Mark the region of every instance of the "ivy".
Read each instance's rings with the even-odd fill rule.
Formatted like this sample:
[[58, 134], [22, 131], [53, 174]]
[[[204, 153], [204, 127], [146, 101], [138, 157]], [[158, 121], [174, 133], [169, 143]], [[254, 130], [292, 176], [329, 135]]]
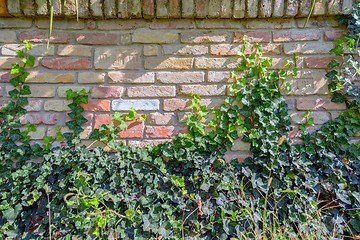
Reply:
[[[59, 126], [55, 137], [45, 136], [43, 146], [30, 143], [29, 132], [36, 130], [35, 126], [27, 124], [27, 128], [21, 131], [20, 117], [26, 113], [24, 109], [30, 89], [24, 84], [27, 74], [24, 67], [34, 63], [25, 51], [18, 54], [23, 60], [23, 65], [13, 65], [14, 79], [10, 81], [14, 88], [9, 94], [11, 99], [0, 111], [1, 126], [0, 177], [0, 237], [5, 238], [17, 237], [23, 239], [156, 239], [324, 239], [357, 238], [360, 232], [360, 157], [359, 142], [350, 141], [360, 130], [359, 93], [355, 86], [359, 76], [358, 25], [354, 15], [345, 21], [351, 33], [338, 41], [331, 51], [338, 57], [329, 63], [328, 77], [331, 81], [329, 87], [333, 95], [333, 101], [346, 103], [348, 109], [313, 133], [309, 133], [308, 127], [314, 122], [307, 111], [305, 123], [299, 126], [301, 143], [293, 143], [288, 134], [292, 128], [287, 106], [281, 93], [290, 89], [286, 81], [287, 76], [296, 74], [297, 68], [294, 61], [288, 61], [289, 70], [270, 70], [272, 60], [263, 56], [261, 46], [243, 41], [243, 47], [239, 49], [239, 64], [232, 75], [233, 82], [229, 87], [229, 94], [222, 105], [211, 111], [202, 106], [199, 95], [193, 95], [191, 106], [192, 111], [187, 117], [188, 132], [178, 135], [171, 141], [156, 146], [134, 147], [126, 146], [118, 142], [119, 133], [127, 128], [129, 121], [145, 120], [132, 109], [126, 114], [115, 113], [110, 124], [102, 125], [93, 131], [90, 138], [105, 143], [113, 152], [106, 152], [99, 148], [91, 150], [79, 146], [82, 124], [87, 121], [82, 115], [82, 104], [88, 102], [88, 93], [84, 90], [79, 92], [67, 91], [71, 120], [65, 124], [73, 132], [62, 134]], [[227, 162], [223, 159], [226, 151], [238, 138], [251, 144], [252, 155], [241, 164], [236, 160]], [[13, 159], [27, 160], [43, 155], [43, 162], [19, 161], [13, 168]], [[67, 139], [67, 145], [60, 147], [52, 147], [52, 142]], [[358, 13], [360, 6], [356, 2], [354, 14]]]

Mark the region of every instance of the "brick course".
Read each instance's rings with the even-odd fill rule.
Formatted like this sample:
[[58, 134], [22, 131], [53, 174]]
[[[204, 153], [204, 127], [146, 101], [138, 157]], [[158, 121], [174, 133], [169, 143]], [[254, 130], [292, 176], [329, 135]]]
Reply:
[[[273, 69], [286, 69], [286, 61], [291, 60], [293, 52], [299, 56], [298, 65], [300, 72], [296, 77], [289, 79], [293, 89], [286, 98], [294, 124], [302, 123], [304, 111], [313, 110], [312, 116], [316, 118], [316, 124], [322, 124], [329, 119], [333, 119], [346, 106], [331, 102], [325, 77], [327, 64], [333, 57], [328, 52], [333, 45], [333, 40], [342, 35], [344, 28], [338, 24], [334, 17], [311, 18], [307, 26], [303, 28], [306, 17], [306, 11], [295, 6], [289, 7], [285, 1], [274, 1], [280, 4], [268, 9], [243, 4], [241, 0], [229, 1], [212, 1], [212, 6], [208, 0], [198, 1], [197, 5], [182, 5], [181, 11], [175, 10], [181, 6], [174, 5], [170, 8], [152, 9], [159, 0], [143, 1], [141, 8], [129, 4], [127, 10], [108, 5], [108, 11], [103, 13], [102, 1], [91, 0], [89, 7], [94, 20], [59, 19], [55, 21], [50, 48], [46, 49], [47, 35], [47, 19], [36, 17], [35, 15], [46, 15], [46, 9], [34, 9], [33, 18], [0, 18], [0, 105], [8, 99], [7, 92], [10, 88], [8, 71], [12, 63], [20, 61], [15, 56], [15, 51], [21, 48], [21, 40], [28, 39], [34, 43], [34, 49], [30, 52], [36, 56], [35, 67], [27, 69], [31, 72], [27, 81], [33, 92], [29, 100], [28, 113], [22, 120], [40, 124], [40, 131], [33, 136], [37, 138], [53, 131], [54, 125], [64, 123], [69, 102], [65, 98], [67, 89], [78, 90], [84, 88], [89, 92], [89, 103], [84, 105], [85, 115], [89, 120], [84, 137], [95, 127], [102, 123], [109, 123], [112, 114], [116, 111], [126, 112], [132, 107], [149, 116], [145, 122], [135, 121], [129, 124], [129, 129], [120, 134], [126, 144], [140, 145], [147, 143], [160, 143], [183, 130], [184, 115], [189, 111], [190, 93], [197, 93], [203, 96], [202, 103], [210, 108], [221, 104], [227, 92], [227, 85], [231, 82], [230, 73], [238, 61], [237, 52], [242, 36], [249, 35], [251, 41], [258, 42], [263, 46], [264, 54], [273, 58]], [[231, 150], [248, 152], [249, 146], [239, 140]], [[57, 14], [74, 15], [70, 8], [62, 13], [59, 8]], [[287, 18], [268, 18], [270, 14], [276, 16], [290, 15]], [[131, 19], [107, 19], [111, 15]], [[14, 4], [11, 11], [12, 16], [17, 10]], [[283, 13], [280, 8], [281, 2], [285, 2]], [[126, 0], [113, 2], [132, 3]], [[213, 9], [212, 13], [207, 12], [209, 8]], [[82, 14], [86, 19], [86, 10]], [[156, 19], [159, 13], [162, 19]], [[315, 14], [322, 14], [319, 9]], [[15, 14], [23, 15], [22, 11]]]

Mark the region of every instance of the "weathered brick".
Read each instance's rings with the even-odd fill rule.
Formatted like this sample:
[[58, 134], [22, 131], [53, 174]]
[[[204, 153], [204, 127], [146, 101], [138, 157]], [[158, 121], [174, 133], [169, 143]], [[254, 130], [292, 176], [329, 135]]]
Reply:
[[19, 0], [14, 0], [10, 1], [7, 1], [6, 6], [9, 13], [14, 16], [19, 16], [23, 15], [21, 7], [21, 1]]
[[135, 87], [128, 87], [127, 90], [127, 95], [132, 98], [151, 97], [174, 97], [176, 93], [176, 91], [175, 86], [139, 86]]
[[145, 133], [145, 137], [148, 138], [169, 138], [175, 135], [176, 134], [174, 126], [146, 126]]
[[[47, 98], [54, 97], [55, 95], [55, 91], [54, 87], [47, 86], [31, 85], [30, 86], [31, 94], [26, 96], [29, 96], [27, 97], [40, 98]], [[13, 89], [13, 87], [7, 86], [6, 88], [6, 92], [8, 92]]]
[[[28, 40], [32, 42], [39, 43], [44, 43], [48, 42], [48, 32], [44, 31], [24, 31], [26, 32], [21, 32], [19, 35], [19, 40], [21, 41]], [[50, 38], [50, 42], [53, 43], [69, 43], [69, 39], [70, 39], [69, 33], [63, 32], [52, 32], [52, 34]]]
[[156, 19], [152, 21], [149, 27], [152, 29], [192, 29], [196, 26], [194, 26], [194, 22], [192, 20], [184, 19], [180, 19], [176, 20], [172, 19], [170, 20], [160, 19]]
[[112, 110], [119, 111], [126, 111], [130, 110], [131, 107], [133, 107], [137, 110], [159, 110], [159, 104], [160, 106], [159, 100], [140, 99], [136, 100], [132, 99], [133, 100], [126, 100], [120, 99], [122, 100], [113, 100], [112, 103]]
[[114, 48], [106, 47], [105, 47], [95, 49], [94, 64], [96, 69], [140, 69], [142, 65], [141, 52], [140, 48], [126, 47], [112, 47]]
[[169, 1], [167, 0], [155, 0], [156, 3], [155, 6], [156, 17], [159, 18], [169, 18], [169, 8], [168, 10]]
[[25, 108], [27, 112], [34, 112], [41, 111], [43, 103], [42, 100], [29, 100], [29, 103], [25, 106], [23, 107]]
[[183, 0], [182, 3], [181, 7], [182, 12], [181, 14], [182, 18], [193, 18], [194, 16], [195, 4], [194, 0]]
[[118, 98], [122, 96], [124, 92], [124, 88], [120, 86], [100, 86], [96, 87], [93, 87], [91, 91], [91, 97], [94, 98]]
[[247, 8], [246, 15], [248, 18], [256, 18], [258, 16], [259, 6], [259, 0], [246, 0], [246, 4]]
[[143, 49], [143, 52], [144, 56], [155, 56], [159, 55], [159, 46], [155, 45], [145, 45]]
[[[54, 45], [50, 45], [48, 48], [45, 44], [33, 44], [32, 47], [32, 49], [28, 51], [28, 53], [34, 56], [39, 56], [54, 55], [55, 50]], [[1, 54], [4, 55], [9, 55], [14, 56], [18, 55], [16, 53], [17, 50], [24, 50], [24, 48], [23, 44], [5, 44], [1, 49]]]
[[315, 42], [308, 42], [304, 43], [285, 43], [284, 46], [284, 50], [285, 54], [323, 54], [328, 53], [330, 49], [334, 48], [334, 43], [330, 42], [325, 42], [321, 43]]
[[233, 80], [230, 77], [230, 72], [228, 71], [209, 71], [208, 74], [208, 81], [211, 82], [230, 82]]
[[150, 113], [147, 117], [147, 121], [149, 124], [160, 125], [173, 125], [175, 122], [175, 115], [172, 113], [161, 113], [157, 112], [155, 113]]
[[4, 29], [5, 28], [9, 29], [20, 28], [30, 28], [32, 25], [32, 19], [30, 18], [1, 18], [0, 21], [0, 29]]
[[119, 34], [107, 33], [79, 33], [81, 34], [76, 34], [75, 36], [77, 43], [83, 44], [96, 45], [115, 45], [119, 44], [120, 40], [120, 36]]
[[231, 151], [250, 151], [250, 143], [245, 142], [241, 140], [241, 138], [240, 138], [236, 140], [235, 140], [231, 148]]
[[183, 72], [157, 72], [156, 75], [156, 80], [162, 83], [195, 83], [204, 82], [205, 74], [204, 72], [185, 72], [181, 71]]
[[328, 64], [328, 63], [334, 58], [329, 56], [329, 57], [320, 56], [318, 57], [305, 57], [304, 60], [305, 66], [308, 68], [322, 69], [326, 69]]
[[[5, 69], [10, 69], [12, 68], [12, 64], [16, 63], [20, 63], [22, 61], [18, 58], [12, 57], [0, 57], [0, 68]], [[38, 61], [36, 58], [34, 65], [34, 67], [37, 67], [38, 65]], [[28, 65], [26, 68], [30, 68]]]
[[[337, 19], [333, 17], [329, 18], [330, 17], [317, 17], [315, 18], [310, 18], [309, 22], [308, 20], [307, 22], [307, 18], [302, 18], [296, 19], [297, 26], [300, 28], [314, 28], [331, 27], [335, 27], [339, 26], [339, 23]], [[306, 26], [305, 24], [306, 22]]]
[[[272, 67], [271, 65], [270, 69], [287, 69], [290, 67], [286, 65], [288, 60], [293, 60], [292, 58], [280, 57], [273, 57], [272, 60]], [[299, 65], [298, 66], [299, 68]]]
[[43, 58], [41, 64], [45, 67], [50, 69], [65, 70], [73, 70], [90, 69], [91, 67], [91, 63], [89, 58], [81, 57], [76, 58], [74, 57], [67, 57], [69, 58], [61, 57], [57, 57], [55, 58]]
[[46, 72], [42, 72], [36, 71], [38, 72], [30, 72], [30, 74], [26, 80], [27, 83], [74, 83], [75, 81], [75, 74], [73, 73], [66, 73]]
[[251, 42], [270, 42], [271, 40], [271, 32], [269, 31], [242, 31], [240, 32], [235, 32], [234, 35], [234, 42], [241, 42], [244, 36], [247, 36], [247, 40]]
[[307, 30], [300, 30], [280, 31], [274, 31], [273, 34], [273, 41], [276, 42], [287, 42], [300, 41], [304, 41], [319, 40], [321, 37], [321, 31], [311, 30], [305, 29]]
[[116, 0], [106, 0], [108, 1], [103, 1], [103, 12], [105, 16], [105, 18], [112, 18], [116, 17], [117, 13], [116, 8]]
[[[216, 45], [211, 45], [210, 48], [210, 52], [212, 55], [225, 56], [237, 56], [239, 48], [243, 46], [240, 44], [218, 44]], [[281, 54], [282, 50], [282, 45], [280, 44], [276, 44], [268, 43], [266, 44], [261, 44], [263, 51], [264, 54], [270, 54], [275, 55]], [[248, 54], [253, 53], [255, 49], [253, 46], [246, 49], [245, 48], [245, 53]]]
[[110, 110], [110, 100], [97, 100], [89, 99], [87, 104], [82, 103], [81, 106], [82, 107], [83, 107], [85, 111], [96, 112], [109, 112]]
[[296, 105], [298, 110], [346, 110], [347, 108], [345, 104], [343, 103], [336, 103], [331, 101], [331, 98], [314, 98], [316, 99], [310, 98], [301, 98], [296, 100]]
[[28, 123], [28, 122], [32, 124], [48, 124], [52, 125], [57, 123], [58, 120], [60, 115], [57, 113], [51, 114], [47, 113], [43, 114], [39, 113], [33, 114], [35, 113], [29, 114], [31, 113], [26, 113], [20, 120], [22, 124], [24, 124]]
[[195, 63], [194, 65], [196, 69], [231, 69], [235, 67], [238, 59], [236, 58], [214, 58], [203, 57], [199, 58], [195, 58]]
[[285, 97], [284, 100], [287, 105], [288, 105], [288, 109], [293, 110], [295, 109], [296, 99], [291, 97]]
[[146, 72], [142, 73], [138, 72], [123, 72], [118, 71], [114, 72], [109, 72], [108, 75], [110, 79], [110, 83], [117, 83], [121, 84], [126, 83], [151, 83], [155, 82], [155, 73], [151, 72]]
[[78, 82], [81, 83], [104, 83], [105, 81], [106, 74], [101, 72], [102, 73], [96, 72], [80, 72], [78, 75]]
[[[309, 117], [311, 117], [314, 119], [314, 123], [317, 124], [323, 124], [330, 120], [330, 113], [326, 112], [323, 112], [318, 111], [314, 112], [310, 112]], [[306, 112], [290, 112], [290, 115], [294, 123], [301, 124], [306, 122], [306, 118], [304, 117], [304, 113]]]
[[90, 10], [91, 14], [95, 17], [103, 17], [102, 2], [102, 0], [90, 0]]
[[327, 80], [324, 76], [323, 78], [319, 78], [315, 80], [313, 79], [300, 79], [292, 80], [290, 81], [291, 85], [291, 94], [294, 95], [303, 95], [301, 96], [308, 95], [327, 95], [329, 94], [328, 87], [328, 82]]
[[59, 46], [58, 47], [58, 52], [57, 50], [58, 55], [63, 56], [78, 56], [91, 57], [92, 47], [88, 46], [74, 45], [61, 45]]
[[225, 95], [226, 93], [226, 86], [222, 85], [181, 85], [179, 89], [180, 94], [185, 95], [187, 95], [191, 93], [198, 94], [202, 96], [214, 96]]
[[144, 20], [138, 19], [140, 20], [125, 20], [118, 19], [114, 20], [98, 20], [97, 22], [99, 31], [100, 30], [128, 30], [140, 28], [143, 28], [147, 26], [147, 22]]
[[29, 135], [32, 140], [39, 140], [44, 138], [45, 134], [45, 128], [43, 127], [38, 127], [35, 132], [30, 132]]
[[324, 15], [326, 12], [326, 2], [328, 1], [324, 0], [317, 0], [319, 1], [315, 1], [314, 4], [315, 4], [313, 10], [312, 15]]
[[64, 100], [48, 100], [44, 102], [44, 110], [46, 111], [59, 112], [63, 112], [68, 111], [71, 109], [67, 106], [70, 104], [70, 101]]
[[66, 96], [66, 91], [71, 89], [72, 90], [76, 92], [78, 92], [84, 89], [87, 91], [85, 92], [90, 92], [90, 88], [88, 87], [81, 86], [75, 85], [77, 86], [70, 85], [68, 86], [62, 86], [58, 87], [57, 92], [59, 97], [61, 98], [65, 98]]
[[12, 77], [13, 79], [13, 76], [9, 73], [11, 72], [8, 71], [4, 72], [0, 72], [0, 83], [5, 83], [9, 82]]
[[179, 41], [179, 35], [178, 33], [158, 31], [149, 31], [145, 32], [143, 31], [141, 32], [134, 32], [132, 37], [132, 41], [135, 43], [157, 43], [161, 44], [166, 43], [174, 43]]
[[225, 32], [183, 32], [185, 33], [181, 33], [181, 42], [184, 43], [217, 43], [226, 42], [229, 37], [227, 33]]
[[[55, 29], [75, 30], [80, 30], [85, 28], [85, 25], [84, 20], [80, 19], [79, 20], [73, 19], [63, 18], [61, 19], [54, 19], [52, 24], [52, 28]], [[35, 21], [36, 26], [40, 29], [49, 29], [49, 25], [50, 23], [48, 18], [43, 18], [39, 19], [36, 19], [36, 23]]]
[[239, 163], [243, 163], [245, 160], [247, 158], [252, 156], [251, 152], [243, 151], [241, 152], [227, 151], [223, 157], [226, 162], [230, 162], [231, 160], [236, 159]]
[[246, 28], [249, 29], [286, 29], [295, 28], [295, 24], [294, 19], [290, 18], [288, 19], [251, 19], [247, 20], [246, 24]]
[[175, 69], [180, 70], [191, 69], [193, 64], [193, 58], [175, 58], [169, 57], [171, 58], [146, 58], [144, 64], [144, 68], [147, 69], [159, 69], [157, 70], [166, 69]]
[[302, 17], [305, 17], [309, 16], [310, 10], [311, 10], [312, 0], [302, 0], [301, 2], [300, 0], [299, 13], [298, 15]]
[[126, 0], [119, 0], [117, 1], [118, 9], [118, 17], [121, 18], [128, 18], [129, 16], [130, 15], [128, 9], [131, 7], [128, 7], [128, 1]]
[[324, 33], [324, 40], [329, 41], [333, 41], [338, 38], [340, 38], [344, 36], [344, 32], [347, 30], [341, 29], [334, 29], [330, 30], [326, 30]]
[[221, 14], [221, 0], [209, 0], [208, 3], [208, 12], [207, 17], [210, 18], [219, 18]]
[[244, 23], [241, 21], [229, 19], [198, 19], [200, 20], [195, 20], [195, 22], [196, 28], [201, 29], [244, 29]]
[[164, 45], [163, 47], [163, 51], [165, 55], [204, 55], [208, 53], [208, 48], [207, 46], [199, 45]]
[[297, 15], [298, 13], [299, 5], [299, 1], [297, 0], [287, 0], [286, 8], [285, 12], [285, 16], [293, 17]]
[[195, 6], [195, 12], [196, 18], [205, 18], [207, 14], [208, 2], [209, 1], [203, 0], [197, 0]]
[[221, 6], [221, 18], [231, 18], [232, 14], [233, 2], [232, 0], [223, 0]]
[[164, 99], [163, 105], [164, 111], [180, 111], [185, 110], [189, 101], [188, 99], [183, 99], [175, 98], [173, 99]]
[[153, 18], [155, 15], [155, 0], [143, 0], [143, 6], [142, 4], [143, 13], [143, 17], [146, 19]]
[[262, 18], [267, 18], [271, 17], [273, 10], [272, 0], [261, 0], [260, 4], [259, 13], [259, 17]]
[[17, 39], [16, 33], [15, 31], [7, 30], [0, 30], [0, 43], [16, 43]]

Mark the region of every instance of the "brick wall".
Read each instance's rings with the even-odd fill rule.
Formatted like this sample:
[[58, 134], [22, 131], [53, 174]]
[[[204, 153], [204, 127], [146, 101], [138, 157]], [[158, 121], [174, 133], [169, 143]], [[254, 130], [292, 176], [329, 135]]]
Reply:
[[[30, 54], [35, 55], [37, 60], [34, 68], [28, 69], [31, 73], [27, 81], [30, 85], [32, 91], [28, 113], [22, 121], [40, 124], [38, 131], [33, 135], [33, 139], [40, 139], [45, 135], [54, 134], [56, 124], [63, 125], [66, 120], [67, 102], [65, 98], [65, 91], [70, 88], [75, 89], [85, 88], [91, 92], [89, 104], [85, 105], [87, 123], [82, 137], [86, 139], [92, 128], [110, 121], [111, 114], [115, 111], [126, 111], [133, 106], [141, 113], [146, 113], [148, 117], [146, 122], [131, 122], [128, 128], [121, 136], [127, 144], [138, 145], [165, 141], [176, 134], [185, 130], [183, 122], [185, 113], [188, 111], [189, 93], [199, 93], [203, 98], [203, 103], [210, 108], [220, 104], [227, 92], [230, 71], [237, 65], [236, 50], [243, 35], [248, 35], [252, 41], [260, 42], [264, 47], [266, 55], [274, 59], [274, 68], [283, 69], [287, 60], [295, 53], [300, 56], [297, 63], [300, 70], [298, 76], [290, 80], [293, 91], [286, 97], [294, 124], [302, 122], [305, 110], [314, 110], [311, 114], [315, 120], [315, 129], [325, 122], [336, 117], [339, 110], [346, 109], [343, 104], [332, 103], [327, 89], [327, 81], [325, 77], [327, 62], [333, 57], [327, 52], [332, 48], [334, 39], [340, 36], [344, 30], [334, 17], [323, 16], [310, 19], [309, 23], [304, 27], [306, 18], [230, 19], [105, 19], [81, 19], [77, 21], [66, 18], [55, 20], [50, 48], [46, 48], [49, 19], [37, 17], [33, 18], [0, 18], [0, 104], [6, 101], [9, 88], [9, 70], [15, 59], [15, 50], [21, 48], [20, 43], [27, 38], [35, 44]], [[248, 144], [237, 141], [232, 150], [247, 154]], [[290, 135], [296, 136], [296, 128]]]

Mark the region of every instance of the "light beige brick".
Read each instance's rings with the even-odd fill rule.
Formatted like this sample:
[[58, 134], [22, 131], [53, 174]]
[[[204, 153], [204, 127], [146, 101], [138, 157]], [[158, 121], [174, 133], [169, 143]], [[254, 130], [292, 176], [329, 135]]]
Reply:
[[0, 30], [0, 43], [15, 43], [17, 42], [17, 38], [16, 33], [15, 31], [7, 30]]
[[175, 97], [176, 91], [175, 86], [139, 86], [137, 87], [128, 87], [127, 92], [128, 96], [132, 98], [145, 97]]
[[229, 37], [228, 33], [224, 32], [183, 32], [185, 33], [181, 33], [181, 42], [184, 43], [219, 43], [226, 42]]
[[250, 151], [250, 143], [245, 142], [241, 140], [241, 138], [240, 138], [236, 140], [235, 140], [231, 148], [231, 151]]
[[99, 48], [95, 49], [94, 63], [95, 69], [140, 69], [142, 65], [141, 52], [140, 48], [128, 47], [103, 47]]
[[199, 45], [164, 45], [163, 47], [163, 51], [165, 55], [204, 55], [208, 53], [208, 48], [207, 46]]
[[[309, 114], [309, 118], [313, 118], [314, 122], [314, 124], [323, 124], [330, 120], [331, 120], [330, 113], [326, 112], [315, 111], [317, 112], [312, 112]], [[291, 112], [289, 113], [294, 123], [301, 124], [306, 122], [306, 118], [304, 116], [305, 112]]]
[[129, 72], [115, 71], [113, 72], [109, 72], [108, 75], [110, 79], [110, 83], [118, 83], [120, 84], [129, 83], [133, 84], [138, 83], [151, 83], [155, 82], [155, 73], [153, 72], [142, 72], [144, 73], [138, 72]]
[[179, 34], [177, 33], [169, 32], [149, 31], [145, 32], [141, 31], [143, 32], [134, 32], [132, 37], [132, 41], [135, 43], [157, 43], [161, 44], [166, 43], [174, 43], [179, 41]]
[[180, 70], [191, 69], [193, 65], [193, 58], [175, 58], [169, 57], [171, 58], [146, 58], [144, 64], [145, 69], [159, 69], [157, 70], [166, 69], [173, 69]]
[[80, 72], [78, 75], [78, 82], [81, 83], [104, 83], [105, 81], [106, 74], [105, 73], [93, 72]]
[[183, 72], [157, 72], [156, 75], [156, 80], [162, 83], [195, 83], [204, 82], [205, 74], [204, 72], [187, 72], [181, 71]]
[[90, 46], [72, 45], [60, 45], [58, 48], [58, 55], [63, 56], [84, 56], [91, 57], [91, 53], [92, 49]]
[[195, 61], [195, 68], [198, 69], [233, 69], [237, 64], [237, 62], [239, 59], [235, 57], [223, 58], [214, 58], [203, 57], [199, 58], [196, 58]]
[[157, 112], [155, 113], [150, 113], [148, 116], [147, 121], [149, 124], [160, 125], [171, 125], [175, 123], [175, 114], [171, 113], [161, 113]]
[[66, 105], [70, 104], [70, 101], [64, 100], [48, 100], [44, 102], [44, 110], [46, 111], [50, 111], [61, 112], [68, 111], [71, 109]]
[[66, 98], [66, 91], [70, 89], [77, 92], [82, 91], [80, 90], [84, 89], [87, 91], [85, 92], [90, 92], [90, 88], [89, 87], [79, 86], [60, 86], [62, 87], [58, 87], [57, 92], [59, 97], [62, 98]]
[[66, 73], [46, 72], [40, 72], [36, 71], [38, 72], [31, 72], [27, 79], [26, 80], [27, 83], [74, 83], [75, 81], [75, 74], [73, 73]]
[[324, 42], [320, 43], [318, 42], [307, 42], [305, 43], [285, 43], [284, 46], [284, 50], [285, 54], [325, 54], [329, 52], [334, 46], [334, 43], [330, 42]]
[[145, 56], [155, 56], [159, 55], [159, 46], [155, 45], [145, 45], [143, 49], [143, 52]]
[[[47, 44], [33, 44], [32, 47], [32, 49], [28, 51], [29, 54], [35, 56], [45, 56], [54, 55], [55, 50], [54, 49], [54, 45], [50, 45], [48, 48], [46, 45]], [[19, 50], [24, 50], [24, 45], [22, 44], [5, 44], [1, 49], [1, 54], [4, 55], [16, 56], [16, 51]]]
[[179, 90], [180, 94], [185, 95], [187, 95], [191, 93], [198, 94], [199, 94], [202, 96], [214, 96], [225, 95], [226, 91], [226, 86], [222, 85], [183, 85], [179, 87]]

